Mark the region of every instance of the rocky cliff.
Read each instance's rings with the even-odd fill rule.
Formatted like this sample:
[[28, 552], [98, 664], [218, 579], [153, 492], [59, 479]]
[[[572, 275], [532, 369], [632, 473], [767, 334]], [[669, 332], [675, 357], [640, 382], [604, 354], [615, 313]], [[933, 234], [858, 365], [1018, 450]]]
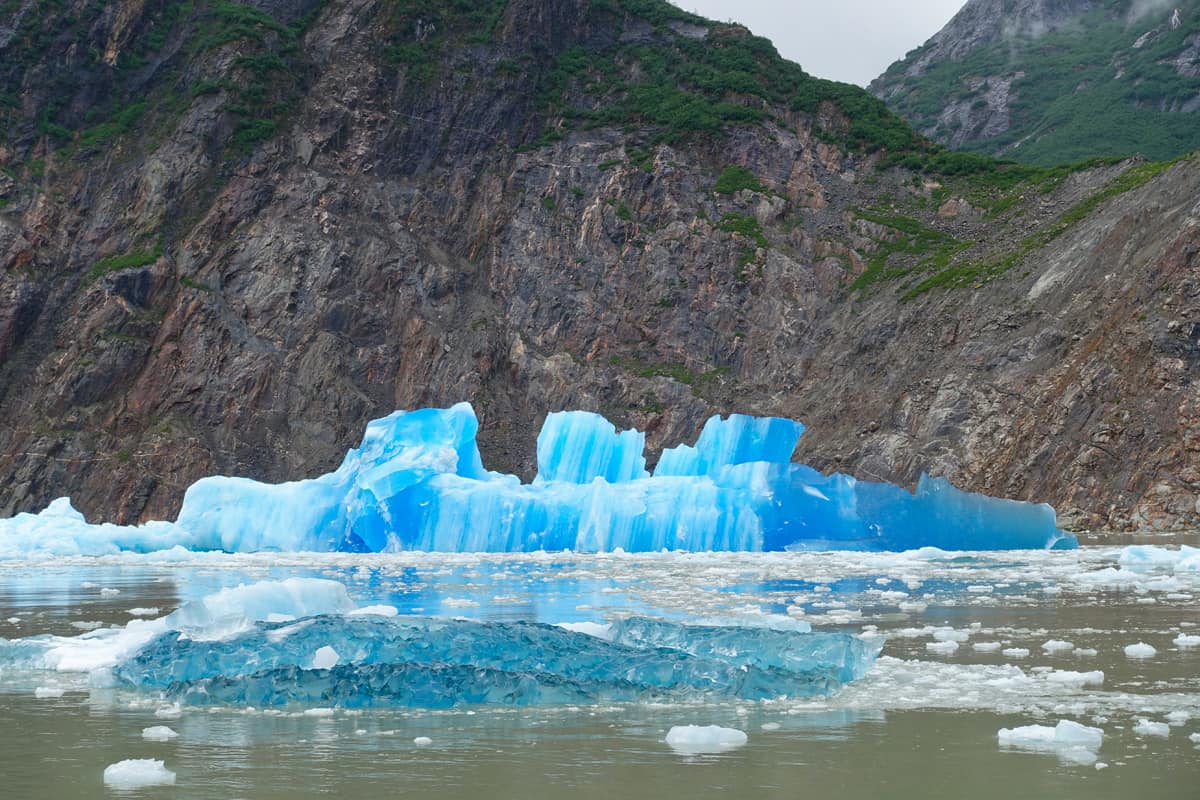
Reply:
[[91, 517], [124, 521], [173, 515], [188, 482], [214, 472], [277, 480], [316, 474], [335, 465], [369, 419], [399, 408], [473, 401], [482, 418], [481, 442], [489, 467], [530, 473], [536, 429], [547, 410], [585, 407], [648, 431], [652, 448], [693, 437], [708, 414], [737, 411], [798, 417], [810, 425], [797, 456], [824, 468], [909, 483], [925, 470], [977, 491], [1055, 503], [1069, 524], [1111, 528], [1195, 526], [1200, 485], [1200, 285], [1200, 163], [1113, 162], [1081, 171], [1005, 169], [929, 149], [862, 92], [810, 79], [743, 29], [698, 19], [654, 0], [457, 3], [274, 0], [255, 4], [6, 0], [0, 35], [0, 453], [0, 514], [36, 509], [66, 493]]
[[1169, 158], [1200, 148], [1200, 3], [1187, 0], [970, 0], [945, 28], [874, 81], [869, 88], [925, 134], [951, 147], [1043, 165], [1100, 156], [1141, 154], [1153, 158]]

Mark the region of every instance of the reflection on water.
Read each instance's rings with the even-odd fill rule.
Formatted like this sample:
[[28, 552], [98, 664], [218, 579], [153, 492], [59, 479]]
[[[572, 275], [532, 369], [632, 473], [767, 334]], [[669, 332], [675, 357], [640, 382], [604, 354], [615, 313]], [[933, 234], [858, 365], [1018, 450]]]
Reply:
[[[295, 576], [339, 579], [359, 604], [390, 604], [407, 613], [492, 620], [601, 621], [632, 613], [683, 619], [779, 614], [809, 620], [817, 630], [844, 630], [887, 637], [883, 657], [869, 676], [830, 699], [667, 706], [626, 706], [309, 714], [304, 710], [170, 709], [155, 695], [91, 688], [88, 677], [0, 668], [0, 765], [5, 797], [91, 798], [117, 793], [100, 784], [104, 766], [128, 758], [161, 758], [178, 776], [177, 786], [139, 789], [130, 796], [205, 798], [345, 797], [544, 798], [784, 797], [1191, 798], [1200, 779], [1200, 752], [1188, 737], [1200, 731], [1200, 651], [1172, 644], [1183, 632], [1200, 633], [1200, 575], [1172, 574], [1168, 567], [1132, 577], [1118, 570], [1116, 548], [1086, 548], [1078, 552], [952, 556], [935, 554], [725, 554], [612, 556], [302, 555], [61, 559], [48, 564], [0, 564], [0, 636], [11, 639], [46, 633], [71, 636], [95, 625], [122, 625], [154, 608], [159, 615], [223, 587]], [[1099, 759], [1108, 768], [1062, 763], [1054, 755], [1002, 750], [995, 739], [999, 728], [1054, 723], [1061, 718], [1104, 729]], [[680, 756], [662, 741], [669, 726], [715, 724], [747, 731], [748, 745], [715, 755]], [[1139, 736], [1133, 730], [1137, 718], [1172, 722], [1167, 738]], [[1159, 651], [1149, 660], [1126, 659], [1123, 647], [1141, 640]], [[167, 724], [180, 734], [169, 742], [145, 741], [142, 730]], [[1084, 685], [1072, 676], [1102, 670], [1101, 685]], [[35, 697], [38, 686], [63, 689], [60, 697]], [[1073, 650], [1044, 650], [1050, 640], [1070, 641]]]

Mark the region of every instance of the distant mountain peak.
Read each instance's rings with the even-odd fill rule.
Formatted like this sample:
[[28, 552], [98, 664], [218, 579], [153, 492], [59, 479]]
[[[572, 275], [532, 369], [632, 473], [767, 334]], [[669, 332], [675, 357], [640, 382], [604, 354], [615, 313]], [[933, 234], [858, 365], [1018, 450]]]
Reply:
[[928, 137], [954, 148], [1045, 164], [1096, 156], [1141, 154], [1162, 159], [1200, 148], [1200, 126], [1192, 115], [1200, 110], [1200, 13], [1195, 0], [972, 0], [940, 31], [873, 82], [869, 89]]

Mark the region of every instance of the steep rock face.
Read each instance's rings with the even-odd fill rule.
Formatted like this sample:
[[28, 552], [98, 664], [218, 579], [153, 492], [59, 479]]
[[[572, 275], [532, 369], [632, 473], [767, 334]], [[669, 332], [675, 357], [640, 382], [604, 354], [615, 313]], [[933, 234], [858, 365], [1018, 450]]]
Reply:
[[[1110, 184], [1129, 164], [1078, 173], [1038, 190], [1019, 187], [1001, 214], [974, 205], [970, 185], [940, 186], [833, 142], [830, 131], [850, 125], [836, 107], [823, 103], [816, 113], [777, 106], [763, 119], [672, 137], [648, 121], [582, 126], [547, 108], [540, 87], [585, 52], [744, 37], [744, 32], [709, 23], [606, 11], [586, 2], [514, 0], [444, 40], [453, 17], [401, 16], [380, 0], [337, 0], [327, 3], [259, 3], [293, 27], [275, 29], [258, 17], [256, 34], [200, 49], [171, 27], [157, 50], [82, 85], [60, 61], [26, 65], [17, 110], [33, 108], [49, 90], [91, 96], [133, 79], [155, 103], [133, 128], [101, 139], [92, 126], [65, 137], [14, 112], [0, 161], [11, 173], [0, 222], [0, 513], [36, 509], [67, 493], [91, 516], [125, 521], [173, 514], [188, 482], [214, 472], [283, 480], [328, 470], [357, 440], [366, 421], [399, 408], [472, 401], [482, 416], [481, 444], [489, 467], [531, 474], [535, 433], [545, 412], [587, 408], [648, 431], [652, 448], [694, 437], [709, 414], [735, 411], [796, 417], [810, 424], [799, 455], [819, 466], [911, 484], [922, 470], [949, 477], [965, 488], [1054, 503], [1076, 524], [1111, 527], [1195, 525], [1200, 484], [1198, 263], [1200, 163], [1183, 162], [1141, 187], [1114, 195], [996, 279], [904, 297], [915, 279], [851, 287], [904, 231], [872, 209], [897, 209], [969, 247], [961, 259], [1003, 253]], [[120, 27], [133, 25], [132, 48], [172, 6], [111, 3], [80, 32], [101, 59]], [[250, 121], [236, 109], [259, 101], [242, 89], [268, 61], [263, 48], [288, 66], [267, 73], [286, 114]], [[609, 82], [653, 67], [644, 51], [606, 75]], [[714, 191], [732, 165], [753, 179]], [[577, 80], [562, 90], [582, 107], [590, 97]], [[187, 81], [186, 96], [168, 93], [173, 79]]]
[[1200, 126], [1192, 115], [1200, 110], [1200, 79], [1197, 75], [1196, 42], [1200, 37], [1200, 4], [1187, 0], [1016, 0], [972, 0], [940, 31], [874, 81], [869, 89], [926, 135], [954, 148], [1014, 158], [1028, 163], [1051, 164], [1097, 156], [1141, 154], [1154, 158], [1169, 158], [1200, 148]]

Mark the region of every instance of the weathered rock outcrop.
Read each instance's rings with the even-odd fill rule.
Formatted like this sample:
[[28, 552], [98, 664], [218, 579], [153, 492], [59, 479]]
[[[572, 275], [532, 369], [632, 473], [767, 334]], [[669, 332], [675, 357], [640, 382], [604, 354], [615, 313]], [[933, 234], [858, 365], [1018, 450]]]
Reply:
[[[0, 514], [31, 510], [68, 493], [89, 516], [124, 521], [174, 514], [187, 483], [214, 472], [281, 480], [328, 470], [356, 442], [367, 420], [399, 408], [472, 401], [482, 416], [481, 444], [491, 467], [530, 473], [535, 433], [546, 411], [585, 407], [648, 431], [653, 446], [693, 437], [708, 414], [738, 411], [799, 417], [810, 426], [799, 455], [821, 467], [909, 483], [925, 470], [977, 491], [1054, 503], [1074, 524], [1113, 528], [1195, 526], [1200, 488], [1200, 247], [1199, 162], [1182, 162], [1146, 184], [1108, 199], [1006, 272], [969, 286], [911, 294], [909, 279], [850, 288], [898, 230], [864, 218], [857, 209], [896, 209], [965, 244], [960, 260], [1010, 251], [1104, 187], [1129, 164], [1074, 174], [1044, 192], [1033, 187], [994, 213], [972, 204], [969, 184], [938, 185], [833, 143], [814, 116], [845, 124], [831, 106], [814, 115], [782, 106], [762, 120], [692, 136], [663, 137], [648, 123], [576, 125], [547, 107], [537, 88], [579, 49], [742, 33], [677, 19], [667, 29], [634, 13], [601, 13], [582, 0], [497, 2], [485, 37], [467, 35], [426, 53], [429, 33], [378, 0], [289, 3], [258, 3], [294, 29], [257, 34], [268, 46], [296, 31], [296, 45], [274, 49], [288, 70], [267, 73], [286, 109], [255, 132], [235, 109], [263, 56], [242, 38], [198, 50], [173, 27], [140, 65], [71, 82], [78, 105], [135, 79], [154, 104], [134, 125], [105, 139], [36, 128], [32, 110], [72, 74], [69, 60], [27, 64], [0, 158], [13, 183], [0, 189]], [[112, 2], [78, 34], [104, 60], [121, 26], [152, 33], [171, 3]], [[755, 181], [725, 193], [712, 190], [731, 164], [747, 169]], [[399, 63], [384, 47], [402, 29]]]

